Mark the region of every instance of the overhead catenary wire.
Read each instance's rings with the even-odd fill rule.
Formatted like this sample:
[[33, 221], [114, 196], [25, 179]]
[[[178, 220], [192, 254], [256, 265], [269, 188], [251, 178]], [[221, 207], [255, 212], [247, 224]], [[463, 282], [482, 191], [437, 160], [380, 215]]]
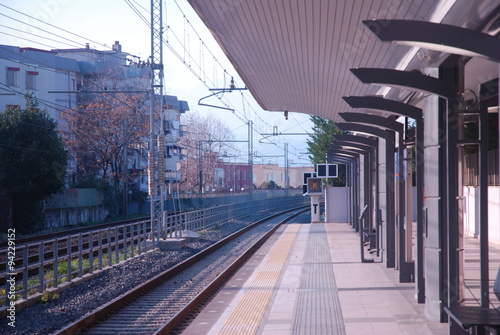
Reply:
[[[92, 40], [71, 32], [67, 30], [41, 20], [5, 5], [2, 6], [23, 15], [48, 25], [60, 30], [71, 34], [80, 38], [82, 38], [107, 47], [106, 45]], [[195, 64], [199, 69], [198, 73], [191, 69], [191, 71], [200, 80], [205, 83], [208, 77], [204, 71], [202, 71], [203, 65], [195, 62], [188, 49], [187, 48], [188, 58], [188, 64], [191, 65]], [[191, 28], [199, 39], [202, 46], [201, 52], [207, 49], [217, 65], [223, 67], [213, 54], [205, 45], [200, 36], [191, 24], [176, 1], [177, 6], [182, 13], [185, 20], [186, 25]], [[132, 4], [130, 0], [126, 0], [126, 2], [143, 21], [149, 26], [149, 23], [137, 8]], [[238, 117], [244, 122], [249, 121], [244, 113], [242, 117]], [[31, 25], [33, 27], [52, 34], [58, 37], [59, 35], [52, 33], [38, 27]], [[175, 51], [171, 45], [168, 45], [177, 57], [181, 58], [179, 54]], [[135, 1], [132, 2], [140, 6], [143, 10], [147, 12], [146, 9]], [[256, 113], [255, 114], [263, 123], [267, 123]], [[172, 32], [175, 38], [180, 42], [180, 40], [175, 33]], [[224, 68], [224, 79], [225, 81], [227, 72]], [[205, 85], [210, 88], [209, 84], [215, 85], [215, 83], [211, 82]], [[204, 78], [202, 78], [201, 73], [203, 73]], [[70, 40], [75, 43], [79, 43], [78, 42]], [[184, 46], [184, 51], [186, 51], [186, 47]], [[15, 20], [22, 22], [24, 22], [16, 19]], [[188, 48], [190, 44], [188, 42]], [[183, 60], [185, 61], [185, 56]], [[47, 45], [45, 46], [52, 47]]]
[[[89, 41], [97, 45], [103, 46], [106, 49], [110, 49], [100, 52], [106, 52], [108, 57], [113, 57], [119, 59], [124, 59], [113, 54], [108, 54], [107, 52], [113, 50], [107, 44], [95, 41], [94, 40], [72, 32], [68, 30], [42, 20], [8, 6], [1, 4], [0, 5], [19, 14], [54, 28], [82, 39], [86, 42], [79, 42], [65, 37], [32, 24], [17, 18], [14, 18], [5, 14], [0, 13], [0, 14], [9, 18], [15, 21], [59, 38], [67, 40], [74, 44], [71, 44], [44, 36], [37, 34], [26, 32], [21, 32], [23, 33], [32, 35], [42, 39], [50, 40], [50, 41], [71, 46], [74, 48], [86, 48]], [[60, 49], [59, 47], [42, 43], [38, 41], [34, 41], [21, 36], [9, 34], [7, 35], [37, 44], [45, 46], [51, 49]], [[90, 60], [94, 60], [91, 56], [83, 54], [81, 56], [89, 59]], [[21, 30], [3, 25], [1, 26], [19, 31]], [[140, 58], [134, 55], [128, 54], [130, 56], [134, 58]]]
[[[198, 61], [191, 53], [191, 44], [183, 45], [175, 32], [168, 25], [165, 31], [167, 37], [164, 42], [174, 55], [183, 62], [190, 71], [208, 88], [216, 86], [215, 81], [219, 72], [223, 73], [222, 79], [226, 80], [229, 75], [227, 71], [204, 42], [200, 35], [193, 26], [176, 1], [174, 0], [176, 5], [182, 13], [187, 31], [188, 37], [191, 38], [190, 32], [194, 33], [199, 42]], [[253, 132], [259, 134], [266, 132], [267, 128], [273, 127], [261, 117], [250, 102], [246, 94], [241, 92], [243, 112], [239, 107], [235, 107], [232, 102], [228, 101], [226, 97], [220, 96], [219, 98], [225, 105], [234, 107], [235, 111], [234, 115], [243, 122], [246, 123], [253, 117], [259, 122], [254, 123]], [[74, 33], [70, 31], [56, 26], [5, 5], [1, 4], [0, 5], [20, 14], [64, 32], [102, 46], [110, 48], [104, 44]], [[144, 7], [134, 0], [125, 0], [131, 9], [140, 17], [143, 22], [149, 26], [146, 16], [141, 13], [149, 13]], [[212, 64], [214, 76], [210, 76], [204, 69], [207, 64], [206, 57], [212, 58], [210, 62]], [[184, 55], [177, 53], [178, 48], [173, 45], [172, 40], [180, 44]], [[34, 28], [39, 29], [59, 38], [61, 36], [35, 26]], [[78, 42], [68, 38], [62, 37], [62, 38], [75, 44], [80, 45]], [[65, 43], [54, 39], [50, 39], [52, 42]], [[292, 147], [297, 150], [291, 143], [288, 144]]]
[[[0, 24], [0, 27], [2, 27], [22, 33], [34, 36], [38, 38], [45, 39], [54, 42], [64, 44], [70, 46], [74, 48], [76, 46], [73, 44], [71, 44], [47, 37], [41, 36], [41, 35], [25, 31], [2, 24]], [[4, 34], [17, 38], [22, 39], [42, 45], [47, 46], [51, 48], [53, 48], [53, 46], [46, 45], [36, 41], [34, 41], [14, 35], [3, 32], [1, 33]]]
[[[79, 43], [65, 37], [55, 34], [44, 29], [31, 24], [20, 20], [12, 17], [8, 15], [1, 13], [0, 12], [0, 16], [3, 16], [20, 23], [22, 23], [37, 29], [42, 31], [51, 35], [54, 35], [59, 37], [62, 39], [75, 43], [79, 44]], [[2, 6], [4, 6], [3, 4]], [[19, 13], [21, 13], [20, 11]], [[41, 22], [43, 22], [42, 20]], [[37, 43], [36, 41], [35, 43]]]
[[[0, 4], [0, 6], [2, 6], [20, 14], [47, 25], [72, 35], [83, 39], [91, 42], [95, 44], [100, 45], [104, 47], [109, 48], [110, 47], [106, 45], [87, 38], [80, 35], [59, 27], [27, 14], [8, 6], [3, 4]], [[34, 27], [38, 29], [40, 29], [39, 27], [33, 26]], [[53, 33], [48, 32], [52, 35]]]

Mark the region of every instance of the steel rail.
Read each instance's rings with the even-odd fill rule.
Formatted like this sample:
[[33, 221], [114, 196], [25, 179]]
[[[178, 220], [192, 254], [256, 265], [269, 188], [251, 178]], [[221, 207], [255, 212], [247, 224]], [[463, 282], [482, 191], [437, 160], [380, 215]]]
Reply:
[[244, 264], [276, 231], [281, 225], [289, 221], [299, 215], [309, 210], [309, 205], [308, 208], [304, 210], [294, 214], [283, 220], [271, 229], [265, 234], [255, 243], [251, 246], [215, 279], [170, 320], [159, 328], [153, 335], [160, 335], [167, 334], [172, 331], [188, 316], [207, 299], [232, 276], [234, 272]]
[[179, 273], [193, 265], [221, 247], [262, 223], [283, 214], [301, 209], [301, 211], [283, 220], [266, 233], [255, 243], [246, 250], [229, 268], [225, 270], [205, 289], [200, 293], [168, 322], [162, 326], [158, 331], [163, 334], [178, 325], [183, 319], [188, 314], [221, 282], [225, 280], [229, 274], [256, 250], [268, 238], [283, 224], [297, 215], [309, 210], [309, 206], [303, 206], [286, 210], [261, 219], [250, 225], [230, 235], [200, 252], [149, 280], [143, 284], [125, 293], [87, 315], [54, 333], [58, 335], [66, 335], [78, 333], [100, 320], [105, 318], [113, 314], [122, 307], [146, 294]]

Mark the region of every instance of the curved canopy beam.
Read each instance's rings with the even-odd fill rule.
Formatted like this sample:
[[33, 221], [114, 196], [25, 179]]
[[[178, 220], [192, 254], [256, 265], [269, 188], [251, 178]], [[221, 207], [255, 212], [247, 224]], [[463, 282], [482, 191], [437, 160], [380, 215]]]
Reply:
[[332, 144], [331, 148], [336, 149], [341, 149], [346, 150], [355, 151], [359, 153], [368, 153], [373, 152], [374, 148], [361, 143], [351, 142], [336, 141]]
[[407, 20], [366, 20], [362, 23], [369, 28], [372, 33], [382, 41], [406, 45], [415, 46], [447, 53], [473, 57], [476, 56], [485, 57], [495, 62], [500, 63], [500, 39], [482, 32], [456, 26], [425, 21]]
[[379, 116], [375, 115], [356, 113], [339, 113], [339, 115], [346, 121], [350, 123], [354, 123], [367, 124], [377, 126], [397, 132], [402, 133], [404, 129], [404, 125], [402, 123]]
[[362, 153], [348, 150], [340, 149], [332, 149], [328, 150], [327, 155], [328, 158], [332, 157], [336, 157], [339, 159], [349, 160], [352, 161], [359, 160], [359, 155], [364, 154]]
[[332, 136], [335, 141], [352, 142], [360, 143], [364, 144], [368, 146], [375, 147], [377, 146], [377, 139], [368, 137], [354, 135], [344, 134], [336, 134]]
[[336, 123], [336, 125], [340, 130], [344, 131], [357, 132], [379, 137], [385, 139], [389, 139], [390, 134], [389, 133], [389, 132], [376, 127], [363, 125], [354, 123]]
[[384, 111], [396, 114], [396, 115], [405, 116], [416, 120], [422, 118], [422, 110], [414, 106], [397, 101], [383, 98], [382, 97], [362, 96], [346, 96], [342, 98], [352, 108], [358, 108], [378, 110]]
[[354, 163], [357, 159], [357, 158], [350, 156], [344, 155], [346, 156], [340, 155], [337, 153], [327, 153], [327, 157], [329, 161], [332, 161], [338, 163], [349, 164]]
[[328, 151], [328, 155], [331, 156], [336, 157], [336, 159], [340, 159], [344, 161], [354, 162], [355, 161], [359, 159], [359, 154], [354, 152], [349, 151], [340, 149], [331, 149]]
[[457, 94], [454, 89], [453, 85], [447, 83], [446, 81], [415, 72], [403, 71], [391, 69], [377, 68], [355, 68], [350, 70], [360, 81], [366, 84], [375, 84], [384, 86], [388, 86], [429, 93], [438, 95], [451, 101], [457, 101]]

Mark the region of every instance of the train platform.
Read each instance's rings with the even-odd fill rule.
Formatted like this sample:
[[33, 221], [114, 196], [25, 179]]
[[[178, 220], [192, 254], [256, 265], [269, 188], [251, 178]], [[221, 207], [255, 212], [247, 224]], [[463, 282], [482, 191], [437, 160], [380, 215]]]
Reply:
[[300, 334], [448, 334], [448, 323], [428, 322], [424, 315], [424, 305], [416, 302], [414, 285], [410, 283], [398, 283], [398, 271], [386, 267], [383, 263], [360, 263], [359, 236], [347, 223], [306, 224], [300, 222], [310, 218], [299, 217], [295, 222], [284, 226], [243, 266], [185, 330], [182, 334], [267, 334], [271, 335]]

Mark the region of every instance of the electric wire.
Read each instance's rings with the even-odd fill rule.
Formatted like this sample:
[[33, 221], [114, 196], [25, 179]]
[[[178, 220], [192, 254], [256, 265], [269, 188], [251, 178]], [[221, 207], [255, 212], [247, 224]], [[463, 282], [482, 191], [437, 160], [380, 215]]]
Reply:
[[[167, 29], [179, 44], [181, 45], [184, 56], [181, 55], [167, 39], [163, 41], [166, 45], [177, 58], [182, 61], [198, 80], [200, 80], [208, 89], [217, 85], [212, 79], [208, 84], [206, 79], [202, 79], [201, 72], [205, 78], [209, 78], [206, 72], [202, 69], [202, 65], [197, 62], [191, 54], [188, 47], [186, 47], [186, 43], [183, 43], [176, 33], [172, 30], [170, 26], [166, 25]], [[176, 0], [174, 2], [183, 16], [185, 24], [191, 28], [201, 42], [202, 47], [201, 49], [208, 51], [215, 63], [221, 67], [224, 71], [224, 76], [223, 78], [225, 81], [226, 77], [227, 71], [217, 59], [213, 53], [206, 45], [203, 41], [200, 35], [196, 30], [180, 7]], [[235, 116], [244, 122], [248, 122], [249, 120], [245, 113], [241, 116], [238, 108], [237, 108], [230, 102], [226, 100], [224, 103], [226, 107], [231, 107], [239, 114], [235, 114]], [[270, 127], [273, 127], [263, 119], [248, 102], [247, 98], [244, 99], [253, 111], [255, 116], [263, 123]], [[254, 129], [257, 134], [266, 132], [264, 130]], [[195, 66], [200, 72], [199, 74], [194, 68]], [[143, 10], [149, 13], [145, 8], [141, 6]], [[222, 100], [222, 97], [217, 97], [221, 100]], [[189, 37], [188, 39], [188, 46], [189, 44]], [[186, 52], [187, 54], [187, 61], [186, 58]]]
[[[73, 33], [68, 30], [49, 23], [39, 19], [15, 9], [6, 5], [0, 4], [0, 5], [13, 11], [42, 23], [48, 25], [64, 32], [94, 43], [95, 44], [100, 45], [108, 49], [112, 49], [107, 45], [103, 43], [98, 42], [80, 35]], [[82, 46], [82, 49], [87, 47], [85, 44], [67, 38], [52, 32], [46, 30], [22, 20], [17, 19], [1, 13], [0, 14], [18, 22], [29, 26], [55, 36], [62, 39], [65, 39], [72, 42], [78, 46]], [[52, 49], [60, 49], [57, 47], [52, 45], [48, 45], [37, 41], [30, 40], [26, 38], [20, 36], [12, 35], [8, 35], [17, 38], [30, 41], [30, 42], [46, 46]], [[59, 41], [40, 35], [27, 32], [23, 32], [42, 39], [46, 39], [62, 44], [73, 46], [74, 45], [65, 42]], [[99, 51], [107, 54], [107, 56], [115, 58], [122, 60], [123, 58], [116, 55], [107, 52], [113, 50], [107, 50], [105, 51]], [[91, 60], [95, 60], [91, 56], [83, 54], [80, 55]], [[137, 55], [126, 54], [131, 57], [140, 59]], [[13, 28], [3, 25], [5, 27], [19, 31], [19, 29]], [[129, 61], [134, 62], [129, 59]]]
[[[95, 44], [100, 45], [104, 47], [108, 48], [110, 47], [105, 45], [99, 42], [88, 39], [87, 38], [80, 35], [67, 30], [54, 25], [37, 18], [10, 7], [3, 4], [0, 4], [0, 6], [2, 6], [20, 14], [27, 17], [55, 28], [64, 32], [91, 42]], [[42, 29], [35, 26], [32, 26], [38, 29], [42, 30]], [[52, 35], [53, 33], [48, 32]]]
[[40, 45], [45, 46], [50, 48], [51, 46], [48, 45], [41, 42], [36, 41], [26, 38], [17, 36], [4, 32], [0, 31], [0, 34], [7, 36], [9, 36], [24, 40], [30, 42], [35, 43]]
[[[34, 36], [39, 38], [46, 39], [53, 42], [64, 44], [70, 46], [74, 48], [76, 46], [75, 45], [64, 42], [59, 41], [51, 38], [42, 36], [37, 34], [25, 31], [23, 31], [19, 29], [0, 24], [0, 27], [3, 27], [12, 30], [22, 33]], [[54, 48], [52, 47], [42, 43], [26, 39], [15, 35], [11, 35], [4, 32], [2, 32], [2, 34], [6, 34], [8, 35], [16, 38], [28, 40], [28, 41], [47, 46], [51, 48]]]
[[[216, 85], [211, 79], [207, 84], [207, 78], [211, 77], [203, 70], [205, 57], [203, 57], [205, 49], [212, 57], [213, 64], [219, 66], [224, 69], [224, 81], [226, 78], [227, 71], [222, 65], [203, 41], [198, 33], [186, 16], [180, 7], [176, 0], [173, 0], [183, 15], [186, 25], [194, 31], [200, 42], [200, 63], [199, 65], [184, 44], [183, 51], [188, 53], [188, 61], [177, 52], [168, 40], [164, 42], [174, 55], [186, 64], [196, 65], [198, 72], [191, 66], [187, 67], [207, 88], [211, 88], [209, 84]], [[249, 102], [245, 94], [241, 91], [244, 112], [242, 114], [238, 108], [234, 108], [233, 104], [224, 97], [218, 96], [219, 100], [225, 99], [224, 104], [229, 107], [230, 105], [235, 111], [235, 116], [243, 122], [247, 122], [250, 120], [246, 114], [245, 101], [249, 108], [253, 111], [253, 115], [261, 122], [260, 126], [254, 122], [253, 132], [260, 135], [266, 131], [261, 126], [264, 125], [271, 128], [272, 126], [263, 119]], [[23, 13], [8, 6], [0, 4], [2, 6], [28, 17], [80, 38], [83, 38], [97, 44], [107, 47], [106, 45], [92, 40], [36, 18], [30, 15]], [[134, 0], [124, 0], [129, 6], [141, 19], [149, 27], [150, 25], [146, 18], [132, 2], [132, 1], [143, 10], [149, 12]], [[78, 44], [78, 42], [69, 39], [50, 32], [44, 29], [28, 24], [33, 27], [40, 30], [72, 42]], [[176, 33], [168, 26], [166, 32], [170, 31], [174, 38], [182, 45], [182, 44]], [[24, 22], [0, 13], [2, 15], [22, 23]], [[214, 65], [214, 73], [217, 73], [217, 67]], [[49, 39], [35, 34], [31, 34], [42, 38]], [[297, 150], [299, 150], [290, 143], [290, 146]], [[57, 42], [56, 40], [50, 39], [51, 40]]]
[[[42, 31], [51, 35], [54, 35], [71, 42], [79, 44], [78, 43], [74, 41], [59, 35], [57, 35], [51, 32], [36, 26], [26, 22], [20, 20], [12, 17], [8, 15], [1, 13], [0, 14], [0, 15], [8, 18], [17, 22], [22, 23], [37, 29]], [[3, 4], [2, 6], [4, 6]], [[41, 22], [43, 22], [42, 20]]]

